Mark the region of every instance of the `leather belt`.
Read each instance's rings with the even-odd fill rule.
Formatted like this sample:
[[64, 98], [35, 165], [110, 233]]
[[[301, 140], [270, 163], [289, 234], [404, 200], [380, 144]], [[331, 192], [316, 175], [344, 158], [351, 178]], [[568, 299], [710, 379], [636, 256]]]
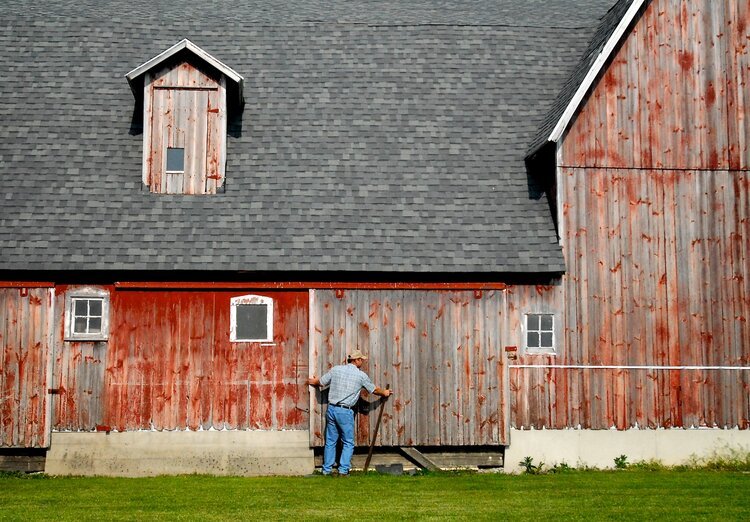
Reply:
[[351, 410], [353, 410], [354, 407], [353, 406], [345, 405], [341, 403], [337, 403], [339, 404], [334, 404], [334, 406]]

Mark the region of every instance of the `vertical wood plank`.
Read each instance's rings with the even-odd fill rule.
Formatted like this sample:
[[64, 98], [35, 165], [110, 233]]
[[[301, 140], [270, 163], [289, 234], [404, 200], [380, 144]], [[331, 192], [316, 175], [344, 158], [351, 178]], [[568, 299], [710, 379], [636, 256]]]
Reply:
[[418, 439], [419, 405], [418, 401], [420, 392], [419, 377], [423, 371], [419, 363], [420, 341], [417, 306], [417, 300], [406, 291], [401, 291], [400, 295], [403, 310], [402, 343], [403, 350], [402, 355], [403, 363], [401, 387], [395, 391], [396, 403], [402, 405], [404, 428], [404, 432], [397, 437], [396, 442], [402, 443], [408, 446], [415, 446]]

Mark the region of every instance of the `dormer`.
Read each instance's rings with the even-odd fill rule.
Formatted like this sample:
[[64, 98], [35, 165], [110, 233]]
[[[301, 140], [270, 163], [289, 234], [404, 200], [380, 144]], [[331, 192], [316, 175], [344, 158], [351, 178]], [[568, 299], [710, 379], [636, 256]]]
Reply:
[[153, 193], [174, 194], [214, 194], [223, 186], [225, 177], [228, 109], [241, 110], [243, 103], [243, 77], [233, 70], [188, 40], [185, 39], [128, 73], [126, 77], [136, 98], [143, 97], [143, 161], [142, 172], [143, 182]]

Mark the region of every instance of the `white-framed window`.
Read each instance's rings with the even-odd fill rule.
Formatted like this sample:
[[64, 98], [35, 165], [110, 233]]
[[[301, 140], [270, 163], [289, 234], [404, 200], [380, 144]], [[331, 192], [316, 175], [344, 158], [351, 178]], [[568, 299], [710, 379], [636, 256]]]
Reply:
[[184, 147], [168, 147], [166, 157], [166, 173], [183, 173], [185, 169], [185, 151]]
[[74, 341], [103, 341], [108, 339], [109, 329], [109, 294], [106, 290], [96, 289], [83, 289], [67, 292], [65, 300], [65, 340]]
[[273, 342], [273, 299], [269, 297], [256, 295], [237, 296], [231, 299], [230, 322], [230, 342]]
[[557, 321], [554, 313], [525, 313], [523, 329], [525, 353], [541, 353], [552, 354], [556, 353], [557, 339]]

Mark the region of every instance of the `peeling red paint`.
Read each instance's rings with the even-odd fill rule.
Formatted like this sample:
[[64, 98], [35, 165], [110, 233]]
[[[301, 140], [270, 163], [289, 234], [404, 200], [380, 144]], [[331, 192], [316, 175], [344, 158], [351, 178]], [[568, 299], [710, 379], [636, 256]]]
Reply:
[[687, 51], [682, 50], [677, 52], [677, 60], [680, 66], [684, 72], [690, 72], [694, 65], [694, 57], [692, 53]]
[[706, 104], [710, 107], [713, 106], [716, 100], [716, 93], [715, 88], [712, 82], [709, 82], [706, 92], [705, 99]]
[[72, 390], [67, 401], [56, 406], [55, 424], [58, 429], [93, 430], [96, 425], [108, 425], [120, 430], [152, 429], [304, 429], [307, 425], [307, 315], [308, 297], [306, 292], [264, 292], [274, 299], [274, 338], [272, 343], [233, 343], [229, 341], [230, 297], [257, 292], [247, 291], [113, 291], [111, 299], [111, 336], [102, 357], [82, 352], [93, 348], [82, 343], [65, 343], [65, 349], [71, 357], [63, 356], [57, 363], [60, 382]]

